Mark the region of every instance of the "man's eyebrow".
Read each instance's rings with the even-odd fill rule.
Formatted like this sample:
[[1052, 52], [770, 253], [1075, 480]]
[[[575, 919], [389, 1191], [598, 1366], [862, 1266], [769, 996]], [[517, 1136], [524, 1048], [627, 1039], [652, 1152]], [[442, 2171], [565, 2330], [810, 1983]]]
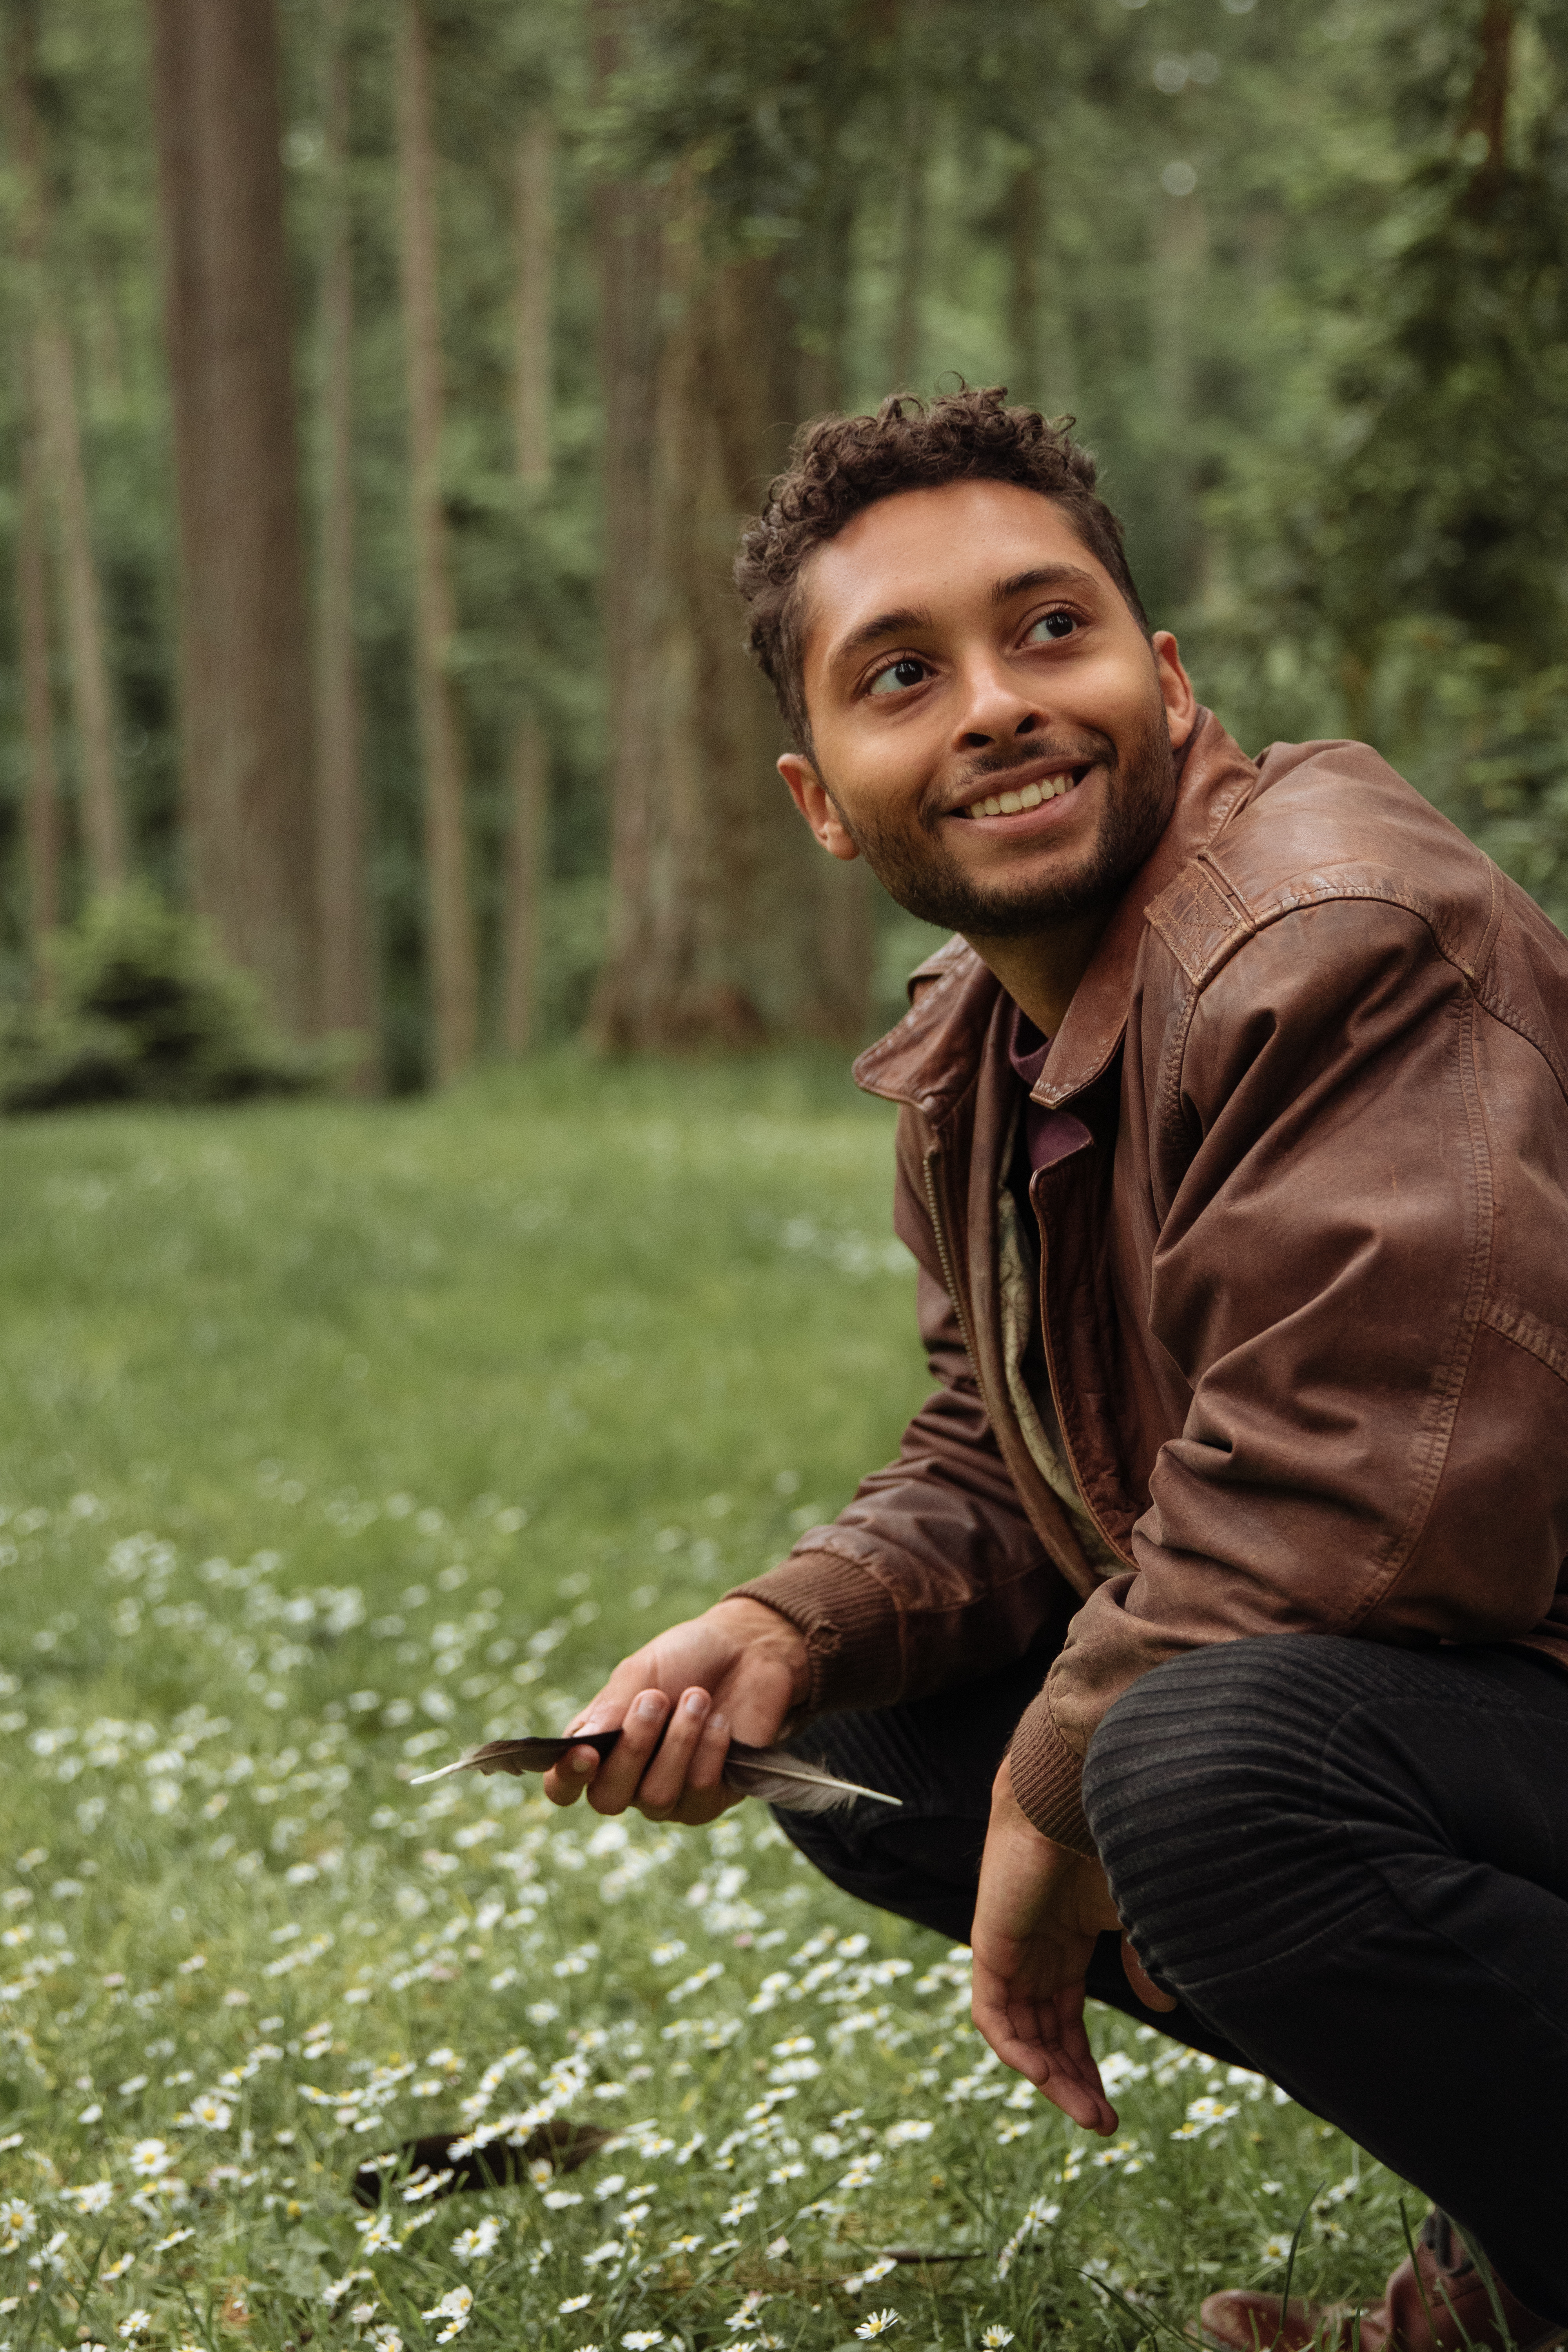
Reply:
[[906, 607], [888, 611], [865, 623], [847, 635], [833, 650], [829, 657], [829, 664], [836, 667], [868, 646], [882, 639], [931, 627], [932, 616], [929, 608]]
[[1000, 606], [1020, 594], [1042, 588], [1057, 588], [1071, 585], [1099, 588], [1101, 584], [1096, 575], [1080, 567], [1064, 563], [1056, 563], [1032, 568], [998, 582], [993, 587], [991, 598], [994, 606]]

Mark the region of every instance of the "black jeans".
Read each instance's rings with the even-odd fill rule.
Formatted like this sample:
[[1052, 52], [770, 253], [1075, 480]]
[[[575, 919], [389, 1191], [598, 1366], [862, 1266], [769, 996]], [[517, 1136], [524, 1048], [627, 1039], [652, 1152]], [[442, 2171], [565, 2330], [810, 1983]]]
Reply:
[[[1115, 1935], [1101, 1937], [1088, 1977], [1090, 1994], [1191, 2045], [1261, 2072], [1424, 2190], [1482, 2248], [1515, 2294], [1542, 2315], [1568, 2322], [1568, 1675], [1529, 1654], [1486, 1648], [1412, 1652], [1332, 1637], [1285, 1636], [1223, 1644], [1181, 1657], [1139, 1681], [1110, 1710], [1091, 1745], [1085, 1804], [1121, 1916], [1153, 1977], [1180, 1998], [1174, 2013], [1145, 2011], [1126, 1985]], [[994, 1770], [1014, 1723], [1039, 1685], [1047, 1660], [1038, 1654], [964, 1688], [877, 1713], [826, 1718], [800, 1744], [845, 1775], [904, 1800], [899, 1813], [860, 1803], [843, 1814], [777, 1817], [789, 1837], [834, 1883], [876, 1905], [966, 1942]]]

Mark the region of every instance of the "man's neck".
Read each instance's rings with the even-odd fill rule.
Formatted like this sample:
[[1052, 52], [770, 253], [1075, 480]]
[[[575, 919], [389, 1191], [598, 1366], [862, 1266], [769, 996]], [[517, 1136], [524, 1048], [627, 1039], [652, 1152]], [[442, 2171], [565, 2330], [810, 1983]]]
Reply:
[[1024, 938], [991, 938], [970, 933], [967, 941], [1044, 1036], [1054, 1037], [1059, 1030], [1075, 991], [1091, 960], [1114, 909], [1115, 902], [1094, 908], [1063, 924]]

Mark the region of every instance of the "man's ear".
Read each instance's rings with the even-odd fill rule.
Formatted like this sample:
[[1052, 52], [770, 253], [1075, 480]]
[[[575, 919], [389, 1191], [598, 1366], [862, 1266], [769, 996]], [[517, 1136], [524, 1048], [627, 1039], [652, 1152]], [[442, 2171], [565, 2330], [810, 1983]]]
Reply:
[[845, 828], [831, 798], [810, 762], [801, 755], [791, 752], [779, 757], [777, 768], [799, 810], [816, 839], [829, 854], [845, 862], [858, 856], [858, 845]]
[[1157, 631], [1151, 641], [1173, 749], [1179, 750], [1189, 740], [1197, 714], [1197, 699], [1180, 656], [1177, 640], [1170, 631]]

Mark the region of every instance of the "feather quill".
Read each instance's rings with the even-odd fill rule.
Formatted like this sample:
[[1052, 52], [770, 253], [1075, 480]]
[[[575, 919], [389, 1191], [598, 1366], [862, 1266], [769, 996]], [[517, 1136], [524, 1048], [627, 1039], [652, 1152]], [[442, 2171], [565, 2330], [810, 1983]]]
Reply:
[[[726, 1759], [723, 1778], [731, 1789], [783, 1809], [805, 1813], [822, 1813], [862, 1798], [883, 1804], [899, 1805], [901, 1800], [841, 1779], [781, 1748], [756, 1748], [731, 1740]], [[433, 1771], [415, 1776], [413, 1785], [434, 1781], [458, 1771], [474, 1770], [488, 1775], [499, 1772], [515, 1776], [549, 1770], [576, 1747], [591, 1746], [602, 1756], [609, 1752], [620, 1737], [619, 1728], [552, 1738], [527, 1737], [492, 1740]]]

